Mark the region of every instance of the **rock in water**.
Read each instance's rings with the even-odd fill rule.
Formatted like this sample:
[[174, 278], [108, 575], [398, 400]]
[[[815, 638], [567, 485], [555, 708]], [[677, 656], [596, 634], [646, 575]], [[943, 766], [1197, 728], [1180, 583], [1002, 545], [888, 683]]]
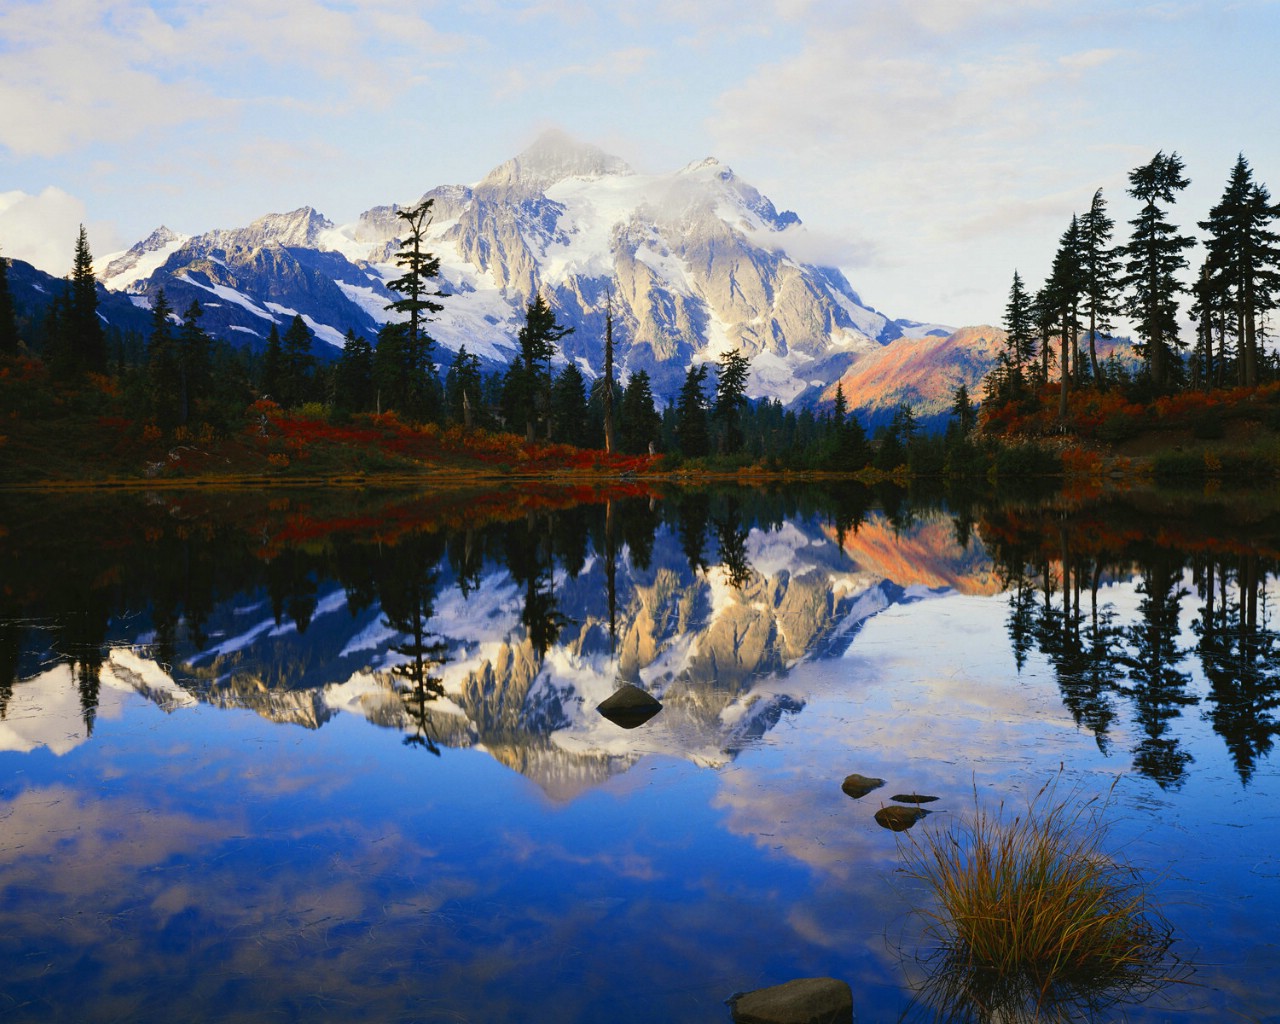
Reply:
[[850, 798], [858, 799], [864, 796], [885, 784], [885, 780], [877, 778], [867, 777], [856, 773], [847, 776], [842, 784], [842, 789]]
[[662, 708], [662, 704], [648, 693], [632, 684], [626, 684], [596, 707], [599, 714], [623, 728], [630, 729], [640, 726], [655, 716]]
[[922, 795], [921, 794], [905, 794], [895, 795], [890, 798], [893, 802], [904, 804], [921, 804], [938, 801], [939, 797], [930, 795]]
[[875, 813], [875, 821], [884, 828], [897, 832], [905, 831], [910, 828], [921, 819], [928, 815], [928, 811], [918, 807], [888, 806], [882, 808]]
[[738, 1024], [851, 1024], [854, 1020], [852, 994], [849, 984], [834, 978], [810, 978], [793, 980], [784, 984], [736, 995], [728, 1001], [732, 1011], [732, 1020]]

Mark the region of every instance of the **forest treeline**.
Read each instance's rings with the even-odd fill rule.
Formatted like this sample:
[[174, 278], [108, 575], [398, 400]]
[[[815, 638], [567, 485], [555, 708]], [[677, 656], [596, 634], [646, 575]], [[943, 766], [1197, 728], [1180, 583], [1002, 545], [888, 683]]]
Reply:
[[464, 345], [455, 353], [438, 347], [428, 325], [449, 299], [438, 288], [439, 259], [423, 247], [432, 201], [398, 212], [405, 226], [396, 264], [402, 273], [387, 284], [397, 298], [387, 306], [392, 318], [371, 340], [350, 331], [336, 360], [318, 358], [313, 331], [299, 315], [282, 328], [273, 323], [263, 351], [255, 352], [211, 337], [201, 324], [203, 309], [195, 300], [183, 311], [172, 309], [162, 289], [152, 302], [149, 333], [124, 332], [105, 325], [97, 310], [98, 293], [85, 229], [76, 241], [72, 276], [38, 321], [18, 324], [0, 260], [0, 357], [27, 361], [18, 376], [73, 394], [66, 407], [105, 412], [106, 395], [115, 401], [111, 413], [128, 417], [137, 430], [175, 440], [236, 432], [269, 401], [287, 412], [340, 424], [359, 417], [393, 412], [405, 422], [516, 434], [529, 442], [551, 442], [628, 455], [661, 454], [674, 464], [696, 459], [725, 468], [747, 465], [853, 472], [871, 465], [889, 471], [909, 460], [940, 470], [961, 436], [973, 429], [976, 411], [964, 388], [958, 393], [953, 429], [944, 439], [930, 439], [906, 405], [870, 438], [839, 392], [831, 410], [787, 409], [776, 399], [751, 400], [746, 395], [750, 360], [737, 349], [689, 368], [677, 395], [658, 396], [643, 369], [620, 379], [613, 362], [612, 313], [606, 316], [603, 375], [589, 380], [574, 360], [562, 360], [559, 343], [569, 332], [540, 294], [527, 305], [515, 356], [506, 370], [486, 373], [479, 357]]
[[[243, 670], [257, 692], [307, 689], [332, 682], [333, 659], [265, 656], [234, 671], [199, 656], [215, 647], [228, 607], [260, 607], [287, 636], [306, 636], [336, 588], [342, 591], [347, 616], [374, 610], [395, 636], [388, 671], [415, 736], [429, 742], [429, 699], [442, 693], [441, 671], [449, 652], [436, 611], [453, 593], [467, 599], [498, 577], [508, 587], [532, 656], [540, 662], [554, 645], [580, 634], [586, 623], [566, 616], [580, 579], [598, 572], [594, 612], [612, 644], [621, 645], [633, 599], [626, 572], [648, 579], [661, 567], [691, 581], [715, 573], [732, 588], [759, 586], [761, 570], [751, 563], [752, 533], [769, 534], [797, 521], [834, 544], [833, 558], [869, 524], [909, 536], [948, 521], [950, 551], [984, 550], [1008, 601], [1007, 636], [1018, 671], [1039, 657], [1058, 685], [1063, 706], [1106, 754], [1128, 752], [1137, 771], [1168, 789], [1185, 783], [1193, 762], [1172, 724], [1193, 707], [1222, 737], [1239, 776], [1246, 784], [1280, 739], [1280, 636], [1265, 615], [1277, 569], [1273, 534], [1254, 546], [1204, 534], [1201, 517], [1181, 536], [1176, 525], [1156, 538], [1141, 528], [1141, 508], [1070, 517], [1051, 504], [1004, 502], [989, 491], [911, 493], [887, 480], [870, 489], [852, 481], [826, 481], [823, 486], [713, 489], [682, 488], [517, 514], [508, 519], [448, 528], [434, 525], [429, 509], [338, 510], [320, 512], [303, 539], [285, 540], [314, 510], [286, 502], [265, 521], [236, 502], [233, 515], [210, 514], [137, 497], [67, 501], [63, 495], [22, 517], [0, 512], [16, 533], [0, 539], [0, 561], [13, 592], [0, 593], [0, 722], [20, 681], [69, 664], [87, 730], [94, 727], [103, 667], [115, 643], [148, 635], [148, 653], [190, 691], [211, 700]], [[1136, 578], [1139, 603], [1126, 611], [1115, 606], [1113, 583]], [[317, 653], [335, 636], [321, 626]], [[1197, 663], [1208, 689], [1191, 685]]]
[[[1232, 168], [1221, 198], [1202, 222], [1205, 256], [1190, 287], [1182, 279], [1194, 240], [1175, 225], [1170, 210], [1189, 183], [1180, 156], [1162, 152], [1130, 173], [1128, 194], [1140, 204], [1127, 241], [1119, 243], [1101, 189], [1064, 230], [1047, 279], [1034, 293], [1015, 270], [1004, 317], [1007, 342], [978, 397], [958, 387], [945, 433], [922, 430], [912, 407], [904, 404], [870, 436], [838, 388], [831, 409], [785, 409], [779, 401], [746, 397], [749, 360], [738, 350], [688, 368], [678, 394], [659, 396], [642, 369], [621, 380], [614, 364], [611, 311], [605, 318], [603, 374], [590, 380], [575, 361], [563, 359], [559, 343], [570, 333], [541, 294], [528, 303], [511, 365], [493, 373], [464, 345], [456, 353], [437, 346], [429, 325], [450, 299], [440, 288], [440, 259], [425, 248], [432, 200], [398, 212], [403, 224], [386, 323], [372, 340], [350, 331], [337, 359], [318, 358], [313, 332], [301, 316], [271, 330], [262, 352], [232, 347], [205, 332], [199, 302], [176, 312], [161, 290], [152, 302], [150, 332], [121, 332], [103, 323], [86, 231], [76, 240], [72, 275], [38, 321], [18, 322], [0, 258], [0, 359], [25, 361], [10, 376], [60, 389], [59, 407], [123, 415], [138, 433], [167, 438], [234, 434], [269, 401], [288, 413], [337, 424], [393, 412], [405, 422], [513, 434], [529, 442], [551, 442], [626, 455], [662, 454], [667, 464], [854, 472], [867, 468], [956, 475], [1041, 473], [1061, 470], [1060, 458], [1021, 439], [1073, 433], [1084, 442], [1114, 443], [1171, 415], [1170, 395], [1200, 395], [1191, 414], [1198, 437], [1219, 438], [1226, 393], [1280, 382], [1280, 360], [1265, 345], [1280, 296], [1280, 209], [1242, 155]], [[1099, 340], [1112, 337], [1122, 315], [1134, 326], [1133, 356], [1099, 356]], [[1196, 327], [1193, 338], [1182, 337], [1178, 322], [1183, 302]]]
[[[1085, 212], [1073, 215], [1059, 242], [1047, 280], [1033, 293], [1015, 269], [1004, 316], [1007, 344], [985, 386], [983, 403], [988, 412], [1010, 404], [1031, 412], [1056, 380], [1056, 413], [1064, 425], [1071, 417], [1071, 395], [1077, 391], [1113, 392], [1141, 402], [1189, 389], [1210, 392], [1239, 387], [1252, 388], [1280, 378], [1280, 360], [1264, 348], [1272, 313], [1280, 302], [1280, 237], [1274, 229], [1280, 210], [1241, 154], [1231, 169], [1221, 198], [1198, 225], [1205, 234], [1204, 256], [1189, 287], [1182, 279], [1195, 238], [1181, 231], [1170, 214], [1179, 194], [1190, 184], [1179, 154], [1161, 152], [1129, 173], [1127, 195], [1140, 204], [1126, 242], [1115, 242], [1115, 226], [1100, 188]], [[1117, 357], [1099, 360], [1097, 340], [1111, 336], [1121, 315], [1134, 326], [1136, 363]], [[1190, 300], [1184, 311], [1196, 325], [1193, 340], [1184, 337], [1178, 326], [1182, 302]]]

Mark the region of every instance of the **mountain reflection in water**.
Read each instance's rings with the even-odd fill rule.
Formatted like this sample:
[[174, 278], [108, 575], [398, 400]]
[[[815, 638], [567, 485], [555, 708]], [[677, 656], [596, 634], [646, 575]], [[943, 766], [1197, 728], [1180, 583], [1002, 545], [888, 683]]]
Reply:
[[[641, 493], [635, 488], [559, 502], [539, 492], [510, 519], [482, 504], [445, 515], [411, 497], [370, 508], [317, 508], [321, 498], [124, 497], [0, 509], [0, 754], [15, 780], [0, 793], [7, 843], [0, 855], [10, 962], [52, 942], [67, 961], [82, 947], [106, 964], [77, 977], [98, 1011], [144, 1020], [191, 1013], [197, 1004], [135, 995], [175, 964], [123, 921], [132, 913], [192, 955], [230, 958], [209, 1019], [269, 1006], [282, 949], [299, 948], [297, 970], [316, 971], [329, 947], [349, 974], [327, 1001], [292, 992], [282, 1014], [330, 1019], [467, 1019], [526, 1019], [518, 999], [569, 1000], [565, 1019], [645, 1019], [644, 1012], [588, 989], [564, 994], [603, 966], [586, 952], [626, 935], [630, 956], [651, 960], [646, 943], [663, 948], [664, 1010], [674, 1020], [724, 1019], [718, 1001], [736, 988], [788, 979], [748, 972], [837, 973], [853, 982], [860, 1019], [890, 1019], [909, 1002], [881, 937], [904, 908], [892, 885], [893, 837], [873, 821], [884, 800], [849, 801], [839, 781], [855, 770], [890, 779], [886, 793], [937, 793], [929, 821], [956, 813], [975, 784], [1012, 794], [1050, 759], [1077, 758], [1081, 773], [1122, 771], [1147, 786], [1128, 808], [1186, 831], [1220, 803], [1242, 827], [1273, 787], [1280, 684], [1272, 611], [1277, 561], [1271, 547], [1137, 530], [1118, 511], [962, 505], [962, 514], [860, 489]], [[363, 976], [421, 923], [432, 942], [385, 968], [395, 985], [427, 963], [457, 973], [434, 1017], [385, 1000], [355, 1012], [344, 998], [367, 999]], [[1238, 895], [1280, 909], [1280, 870], [1262, 842], [1231, 830], [1256, 871], [1237, 873]], [[32, 859], [57, 857], [58, 806], [76, 807], [85, 839], [66, 874], [42, 880]], [[1234, 913], [1225, 921], [1191, 915], [1204, 947], [1243, 933], [1253, 967], [1267, 967], [1268, 948]], [[27, 1019], [58, 1019], [68, 1005], [25, 969], [14, 984]], [[660, 714], [620, 724], [596, 709], [629, 687], [662, 703]], [[65, 917], [81, 904], [102, 906], [102, 920], [56, 940], [41, 917], [49, 907]], [[105, 780], [164, 778], [156, 792], [103, 781], [101, 796], [77, 786], [77, 757]], [[262, 888], [259, 914], [244, 891], [196, 910], [208, 881]], [[339, 871], [309, 903], [294, 891], [302, 872]], [[142, 952], [128, 967], [102, 950], [115, 928]], [[103, 879], [134, 896], [108, 899], [84, 870], [96, 857], [111, 863]], [[256, 934], [272, 965], [256, 967], [243, 939]], [[679, 995], [687, 971], [706, 974], [696, 999]], [[769, 936], [781, 927], [803, 951], [789, 958]], [[126, 821], [149, 822], [150, 839], [131, 847]], [[1151, 825], [1144, 817], [1122, 831], [1141, 846]], [[165, 712], [141, 736], [139, 706]], [[559, 864], [580, 865], [588, 882], [566, 881]], [[101, 996], [107, 976], [134, 999]], [[359, 779], [366, 769], [384, 781], [386, 796]], [[389, 914], [386, 937], [374, 937], [379, 906]], [[432, 771], [459, 788], [435, 795]], [[512, 950], [512, 928], [539, 951]], [[238, 755], [231, 738], [243, 733], [256, 745]], [[179, 871], [179, 890], [149, 872]], [[496, 975], [506, 987], [470, 997]], [[555, 941], [536, 930], [555, 917]], [[596, 894], [556, 904], [585, 886]]]

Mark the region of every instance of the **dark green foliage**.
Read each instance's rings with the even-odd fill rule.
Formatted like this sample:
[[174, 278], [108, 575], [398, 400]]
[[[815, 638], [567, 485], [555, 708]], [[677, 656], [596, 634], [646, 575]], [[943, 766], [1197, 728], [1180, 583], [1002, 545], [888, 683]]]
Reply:
[[543, 424], [550, 430], [551, 361], [559, 341], [574, 329], [560, 325], [546, 300], [539, 293], [526, 309], [526, 321], [519, 333], [520, 361], [513, 364], [508, 376], [508, 393], [504, 394], [504, 409], [508, 414], [509, 425], [513, 425], [522, 416], [525, 423], [526, 441], [534, 440], [538, 425]]
[[626, 454], [644, 454], [649, 452], [651, 443], [655, 445], [659, 435], [661, 419], [656, 410], [648, 374], [644, 371], [637, 371], [628, 382], [620, 404], [620, 449]]
[[16, 314], [8, 281], [8, 261], [0, 256], [0, 353], [13, 354], [18, 350], [19, 338]]
[[281, 341], [281, 359], [278, 403], [286, 409], [296, 407], [312, 399], [316, 359], [312, 354], [312, 333], [300, 315], [295, 315]]
[[174, 399], [180, 389], [179, 352], [171, 321], [172, 310], [162, 288], [156, 296], [152, 312], [152, 329], [147, 352], [148, 393], [151, 413], [159, 426], [170, 429], [180, 422], [178, 409]]
[[878, 433], [878, 447], [873, 461], [876, 468], [887, 472], [907, 463], [907, 455], [909, 447], [917, 432], [917, 425], [914, 413], [910, 406], [904, 403], [898, 407], [890, 423]]
[[434, 300], [446, 294], [433, 288], [432, 282], [439, 277], [440, 260], [424, 248], [425, 232], [431, 222], [433, 199], [425, 199], [409, 210], [397, 210], [397, 215], [405, 224], [407, 231], [394, 260], [403, 272], [401, 276], [388, 282], [387, 287], [401, 297], [386, 307], [408, 318], [396, 343], [399, 349], [396, 359], [385, 364], [388, 370], [395, 368], [403, 379], [390, 387], [399, 400], [391, 406], [411, 416], [427, 418], [436, 416], [439, 410], [431, 402], [438, 385], [433, 357], [434, 342], [423, 326], [444, 307]]
[[479, 358], [468, 351], [464, 345], [459, 348], [446, 375], [445, 384], [445, 398], [447, 415], [452, 422], [461, 424], [468, 428], [479, 425], [488, 425], [489, 420], [483, 400], [483, 384]]
[[1259, 383], [1260, 355], [1259, 328], [1261, 319], [1276, 306], [1280, 282], [1280, 238], [1270, 225], [1280, 214], [1280, 207], [1272, 203], [1267, 189], [1253, 180], [1252, 171], [1242, 154], [1233, 167], [1223, 196], [1200, 227], [1209, 233], [1206, 262], [1196, 288], [1197, 310], [1203, 324], [1212, 325], [1217, 313], [1221, 333], [1233, 332], [1239, 347], [1237, 381], [1249, 387]]
[[1047, 286], [1048, 299], [1055, 311], [1056, 329], [1060, 339], [1059, 375], [1060, 379], [1060, 397], [1059, 416], [1066, 416], [1070, 383], [1075, 375], [1078, 356], [1078, 337], [1080, 328], [1079, 311], [1080, 300], [1085, 288], [1085, 276], [1082, 258], [1082, 246], [1079, 218], [1073, 215], [1069, 226], [1062, 236]]
[[281, 404], [281, 390], [283, 378], [283, 361], [282, 344], [277, 325], [274, 321], [271, 326], [259, 377], [258, 385], [261, 395]]
[[977, 411], [969, 396], [967, 386], [962, 382], [956, 390], [951, 410], [953, 418], [952, 425], [960, 438], [967, 438], [976, 424]]
[[699, 364], [688, 369], [675, 409], [675, 439], [681, 454], [688, 458], [700, 458], [710, 453], [710, 437], [707, 418], [708, 404], [705, 388], [707, 364]]
[[1010, 392], [1015, 395], [1021, 392], [1025, 378], [1026, 369], [1033, 359], [1036, 327], [1031, 297], [1026, 291], [1019, 273], [1015, 270], [1005, 314], [1005, 327], [1007, 334], [1007, 349], [1003, 354], [1005, 364], [1008, 368]]
[[1143, 346], [1149, 376], [1157, 391], [1168, 383], [1178, 341], [1177, 297], [1184, 289], [1176, 275], [1188, 264], [1183, 252], [1193, 244], [1193, 238], [1177, 234], [1159, 203], [1172, 204], [1177, 194], [1190, 183], [1183, 175], [1183, 163], [1176, 153], [1158, 152], [1152, 161], [1130, 172], [1128, 194], [1144, 203], [1139, 216], [1130, 222], [1134, 230], [1130, 242], [1124, 249], [1126, 273], [1122, 281], [1128, 292], [1124, 311], [1134, 322]]
[[718, 450], [721, 454], [734, 454], [742, 448], [744, 437], [741, 421], [742, 410], [746, 403], [745, 390], [750, 361], [736, 349], [724, 352], [718, 362], [716, 392], [712, 413], [717, 432]]
[[997, 452], [994, 465], [994, 470], [997, 480], [1015, 482], [1030, 478], [1059, 476], [1062, 472], [1062, 463], [1059, 455], [1035, 444], [1003, 445]]
[[384, 326], [379, 333], [373, 360], [373, 378], [376, 406], [380, 411], [395, 410], [408, 419], [427, 422], [437, 419], [443, 399], [440, 383], [435, 374], [433, 364], [419, 362], [424, 349], [412, 344], [408, 324], [392, 323]]
[[552, 387], [551, 402], [552, 438], [557, 441], [581, 447], [588, 446], [588, 426], [587, 403], [584, 377], [573, 361], [567, 363], [556, 377]]
[[1100, 372], [1096, 349], [1096, 338], [1099, 332], [1106, 334], [1113, 329], [1112, 319], [1119, 311], [1119, 278], [1121, 261], [1117, 252], [1110, 244], [1115, 223], [1107, 214], [1102, 189], [1095, 191], [1089, 211], [1080, 218], [1080, 263], [1083, 276], [1082, 307], [1087, 322], [1091, 376], [1101, 385]]
[[210, 350], [210, 339], [199, 323], [204, 311], [194, 299], [185, 313], [176, 341], [179, 381], [179, 389], [177, 399], [177, 422], [181, 425], [186, 425], [196, 419], [196, 405], [208, 398], [212, 385]]
[[828, 437], [824, 443], [820, 466], [825, 469], [842, 472], [855, 472], [867, 466], [871, 460], [871, 449], [860, 421], [854, 416], [849, 415], [842, 385], [838, 384], [832, 417], [828, 426]]
[[105, 373], [107, 369], [106, 343], [98, 310], [97, 284], [85, 228], [81, 224], [75, 250], [72, 275], [65, 312], [63, 343], [67, 346], [50, 368], [65, 379], [88, 372]]
[[353, 330], [348, 330], [343, 350], [334, 372], [333, 406], [337, 410], [349, 413], [372, 411], [374, 405], [373, 364], [373, 348], [363, 335], [357, 336]]

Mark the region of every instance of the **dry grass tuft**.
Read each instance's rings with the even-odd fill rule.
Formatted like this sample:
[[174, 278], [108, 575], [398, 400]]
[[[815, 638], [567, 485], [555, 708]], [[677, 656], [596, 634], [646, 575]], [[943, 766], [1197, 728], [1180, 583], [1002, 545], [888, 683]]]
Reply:
[[1058, 795], [1061, 771], [1032, 798], [1023, 812], [1010, 817], [1002, 803], [995, 812], [983, 807], [974, 790], [975, 811], [941, 829], [928, 829], [900, 840], [907, 875], [927, 887], [932, 905], [915, 910], [924, 923], [925, 951], [918, 957], [930, 974], [918, 998], [937, 1011], [939, 1019], [962, 1021], [1076, 1020], [1112, 1006], [1139, 1003], [1171, 981], [1185, 981], [1190, 970], [1171, 954], [1172, 928], [1150, 900], [1149, 884], [1132, 868], [1110, 857], [1104, 849], [1108, 829], [1100, 819], [1111, 798], [1080, 800], [1077, 794]]

